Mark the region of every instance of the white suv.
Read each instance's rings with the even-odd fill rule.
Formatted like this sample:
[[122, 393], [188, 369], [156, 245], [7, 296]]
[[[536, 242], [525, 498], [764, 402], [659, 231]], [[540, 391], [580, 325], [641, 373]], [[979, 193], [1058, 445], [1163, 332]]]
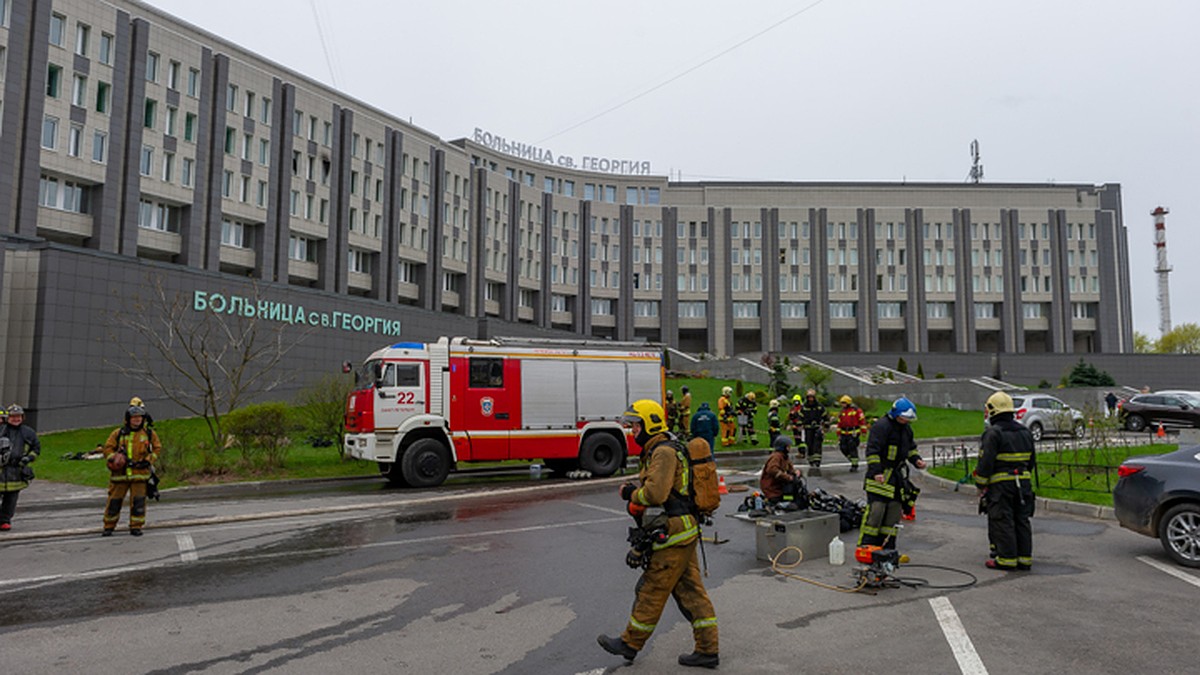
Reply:
[[1082, 413], [1066, 404], [1056, 397], [1043, 394], [1030, 394], [1022, 392], [1012, 395], [1016, 419], [1030, 429], [1035, 441], [1039, 441], [1047, 434], [1058, 434], [1071, 435], [1077, 438], [1084, 438], [1086, 429]]

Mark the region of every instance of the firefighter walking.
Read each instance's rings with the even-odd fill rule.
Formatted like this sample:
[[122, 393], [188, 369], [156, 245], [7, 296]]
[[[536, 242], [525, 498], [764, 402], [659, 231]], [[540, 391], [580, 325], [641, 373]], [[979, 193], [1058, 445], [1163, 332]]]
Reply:
[[925, 463], [918, 453], [910, 423], [917, 419], [915, 407], [908, 399], [903, 397], [896, 400], [887, 414], [872, 425], [867, 441], [865, 487], [868, 502], [860, 528], [859, 546], [874, 545], [895, 549], [897, 531], [896, 526], [901, 517], [907, 471], [904, 465], [906, 461], [923, 470]]
[[733, 409], [732, 396], [732, 388], [727, 386], [722, 389], [722, 394], [718, 400], [718, 419], [721, 431], [721, 442], [723, 446], [732, 446], [736, 441], [736, 435], [737, 431], [735, 414]]
[[636, 548], [630, 551], [627, 561], [645, 567], [637, 584], [634, 606], [621, 637], [597, 636], [598, 643], [608, 652], [632, 662], [654, 631], [668, 599], [673, 597], [684, 616], [693, 626], [694, 652], [678, 656], [680, 665], [714, 668], [719, 664], [717, 620], [714, 609], [704, 587], [697, 556], [699, 529], [690, 495], [688, 461], [669, 441], [663, 409], [652, 400], [640, 400], [633, 404], [622, 419], [631, 428], [635, 442], [643, 448], [639, 460], [639, 486], [627, 481], [619, 490], [621, 498], [628, 501], [628, 510], [639, 522], [633, 534], [651, 541], [648, 562], [641, 560], [642, 553]]
[[838, 400], [842, 407], [837, 423], [837, 430], [840, 451], [850, 462], [850, 472], [857, 472], [859, 463], [858, 450], [862, 437], [868, 430], [864, 413], [859, 407], [855, 405], [852, 398], [848, 395], [844, 395]]
[[777, 438], [781, 435], [782, 426], [779, 412], [780, 402], [776, 399], [772, 399], [769, 404], [769, 408], [767, 416], [767, 422], [769, 438], [769, 443], [773, 448]]
[[792, 398], [793, 403], [788, 413], [788, 425], [793, 437], [793, 443], [798, 449], [798, 455], [801, 459], [806, 455], [805, 450], [802, 409], [803, 401], [803, 397], [799, 394], [795, 394]]
[[808, 389], [801, 407], [801, 421], [804, 431], [804, 440], [807, 447], [808, 463], [814, 468], [819, 468], [822, 457], [822, 447], [827, 413], [825, 407], [817, 399], [815, 390]]
[[685, 385], [681, 387], [682, 396], [678, 404], [680, 425], [679, 427], [685, 438], [689, 438], [691, 433], [690, 424], [692, 413], [691, 409], [692, 403], [692, 398], [688, 386]]
[[680, 411], [678, 405], [675, 401], [673, 391], [668, 389], [665, 393], [665, 397], [664, 408], [666, 416], [666, 423], [669, 431], [677, 434], [680, 422], [679, 415]]
[[988, 537], [995, 556], [985, 563], [987, 567], [1007, 571], [1032, 569], [1032, 533], [1030, 519], [1034, 512], [1035, 500], [1031, 480], [1036, 463], [1035, 446], [1031, 431], [1015, 420], [1013, 399], [1005, 392], [995, 392], [986, 401], [985, 410], [989, 423], [981, 438], [979, 460], [975, 473], [975, 481], [980, 492], [981, 506], [988, 518]]
[[130, 495], [130, 535], [140, 536], [145, 523], [147, 484], [151, 476], [152, 466], [161, 453], [161, 443], [155, 431], [145, 426], [146, 410], [140, 405], [130, 405], [125, 414], [125, 424], [112, 432], [104, 445], [103, 450], [110, 473], [107, 502], [103, 517], [103, 536], [112, 536], [118, 522], [126, 493]]

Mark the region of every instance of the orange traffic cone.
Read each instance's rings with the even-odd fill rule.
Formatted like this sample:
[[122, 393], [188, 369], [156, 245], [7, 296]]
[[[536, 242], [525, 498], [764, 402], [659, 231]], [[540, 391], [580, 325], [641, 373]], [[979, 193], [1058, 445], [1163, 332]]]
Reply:
[[719, 476], [718, 492], [722, 495], [726, 495], [730, 493], [729, 492], [725, 480], [723, 476]]
[[1159, 438], [1165, 438], [1165, 432], [1162, 424], [1160, 422], [1155, 435]]

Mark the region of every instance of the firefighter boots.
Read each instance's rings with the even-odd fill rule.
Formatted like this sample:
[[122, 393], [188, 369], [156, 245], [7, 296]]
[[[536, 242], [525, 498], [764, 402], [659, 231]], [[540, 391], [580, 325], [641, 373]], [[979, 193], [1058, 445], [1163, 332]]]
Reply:
[[606, 651], [612, 654], [620, 656], [631, 662], [635, 659], [637, 652], [618, 637], [611, 637], [602, 634], [598, 636], [597, 640], [600, 646]]
[[692, 652], [694, 653], [680, 655], [677, 660], [680, 665], [692, 667], [700, 667], [714, 669], [719, 665], [719, 655], [715, 654], [707, 654], [699, 652]]

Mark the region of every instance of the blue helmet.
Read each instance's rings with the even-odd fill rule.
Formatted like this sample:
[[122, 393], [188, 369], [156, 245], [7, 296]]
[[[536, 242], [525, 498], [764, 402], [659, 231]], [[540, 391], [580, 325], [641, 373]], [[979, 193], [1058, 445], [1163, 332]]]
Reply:
[[913, 403], [905, 397], [901, 397], [894, 402], [892, 407], [887, 414], [894, 419], [903, 418], [911, 422], [917, 419], [916, 409]]

